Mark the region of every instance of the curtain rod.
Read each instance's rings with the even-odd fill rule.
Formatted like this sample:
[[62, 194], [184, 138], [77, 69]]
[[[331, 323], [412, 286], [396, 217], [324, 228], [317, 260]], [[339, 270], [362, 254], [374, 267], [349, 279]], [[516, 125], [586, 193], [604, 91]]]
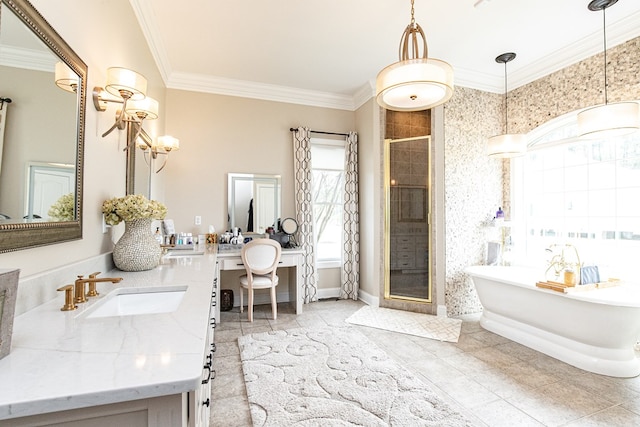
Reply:
[[2, 110], [5, 103], [9, 104], [10, 103], [12, 102], [12, 98], [0, 97], [0, 110]]
[[[323, 134], [332, 135], [336, 135], [348, 137], [349, 135], [350, 134], [332, 132], [320, 131], [310, 130], [311, 133]], [[297, 131], [297, 128], [290, 128], [291, 133], [292, 132]]]

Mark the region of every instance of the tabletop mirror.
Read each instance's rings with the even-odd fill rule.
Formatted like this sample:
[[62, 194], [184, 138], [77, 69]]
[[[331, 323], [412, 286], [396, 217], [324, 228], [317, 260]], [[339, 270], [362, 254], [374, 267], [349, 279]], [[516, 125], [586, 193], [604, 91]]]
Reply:
[[230, 231], [237, 226], [244, 233], [265, 233], [268, 227], [276, 228], [281, 210], [281, 177], [277, 175], [228, 173], [228, 221]]
[[82, 190], [85, 101], [87, 66], [35, 8], [27, 0], [0, 0], [0, 83], [0, 253], [82, 238]]

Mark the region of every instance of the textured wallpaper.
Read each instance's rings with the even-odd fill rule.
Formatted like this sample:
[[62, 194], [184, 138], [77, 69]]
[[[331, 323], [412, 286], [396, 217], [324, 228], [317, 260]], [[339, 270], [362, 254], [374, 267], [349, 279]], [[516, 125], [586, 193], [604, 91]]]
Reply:
[[461, 87], [457, 87], [453, 97], [445, 106], [445, 178], [446, 272], [445, 301], [448, 314], [453, 315], [480, 311], [481, 307], [474, 288], [464, 271], [467, 266], [481, 264], [484, 258], [486, 240], [492, 237], [495, 230], [488, 225], [498, 207], [502, 206], [503, 172], [503, 160], [488, 158], [486, 150], [487, 137], [501, 133], [502, 129], [501, 115], [502, 96]]
[[[510, 205], [509, 161], [489, 159], [486, 154], [486, 138], [503, 132], [503, 96], [460, 87], [456, 87], [454, 96], [445, 106], [446, 274], [446, 305], [449, 316], [481, 311], [472, 281], [463, 273], [466, 266], [483, 263], [486, 241], [495, 237], [496, 229], [487, 226], [487, 219], [493, 216], [498, 206], [502, 206], [508, 217]], [[527, 132], [563, 114], [604, 102], [604, 89], [603, 54], [599, 54], [509, 92], [509, 128], [511, 132]], [[640, 100], [640, 37], [608, 50], [608, 102]]]

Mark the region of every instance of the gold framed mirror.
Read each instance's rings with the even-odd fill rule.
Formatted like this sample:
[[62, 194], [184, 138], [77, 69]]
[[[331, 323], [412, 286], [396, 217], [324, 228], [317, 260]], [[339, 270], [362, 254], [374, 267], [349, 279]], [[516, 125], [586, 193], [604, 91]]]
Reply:
[[[0, 48], [11, 53], [0, 60], [0, 82], [11, 84], [0, 84], [0, 96], [13, 99], [4, 117], [3, 157], [0, 163], [0, 213], [4, 215], [0, 223], [0, 253], [73, 240], [82, 238], [82, 196], [84, 133], [87, 66], [38, 11], [26, 0], [0, 0]], [[28, 164], [49, 165], [49, 170], [67, 169], [66, 177], [39, 178]], [[13, 158], [14, 147], [22, 147], [20, 154]], [[31, 130], [41, 132], [29, 134]]]
[[431, 141], [430, 136], [417, 137], [393, 140], [389, 139], [385, 140], [384, 151], [385, 224], [384, 234], [385, 252], [385, 282], [383, 306], [389, 300], [418, 303], [432, 303], [432, 260], [429, 255], [431, 239], [430, 213]]

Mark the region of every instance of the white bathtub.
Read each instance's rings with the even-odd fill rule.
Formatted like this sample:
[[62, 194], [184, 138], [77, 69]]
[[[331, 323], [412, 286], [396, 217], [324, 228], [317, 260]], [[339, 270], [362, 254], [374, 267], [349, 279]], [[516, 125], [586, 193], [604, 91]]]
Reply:
[[640, 374], [640, 361], [633, 348], [640, 337], [640, 285], [622, 285], [604, 289], [576, 292], [566, 294], [536, 287], [535, 283], [545, 277], [537, 270], [517, 267], [473, 266], [464, 271], [471, 276], [484, 309], [480, 321], [482, 327], [503, 336], [584, 370], [614, 377], [634, 377]]

